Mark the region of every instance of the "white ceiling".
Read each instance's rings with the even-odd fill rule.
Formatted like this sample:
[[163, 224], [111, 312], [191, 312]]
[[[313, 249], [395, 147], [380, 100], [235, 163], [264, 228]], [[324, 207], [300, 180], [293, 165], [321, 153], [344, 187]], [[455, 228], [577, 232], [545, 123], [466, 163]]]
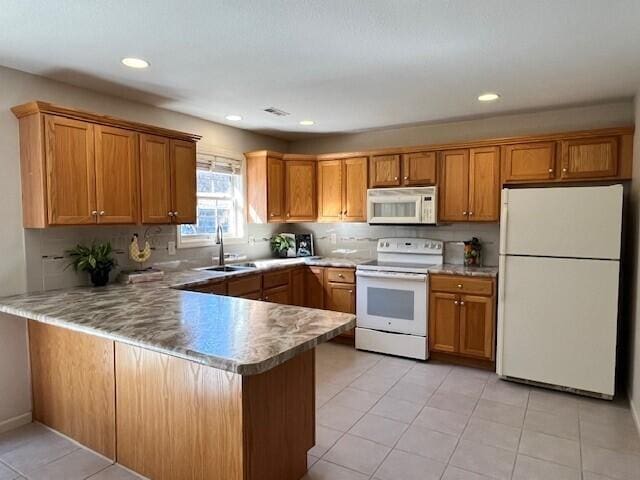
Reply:
[[[112, 0], [90, 1], [66, 0], [7, 0], [0, 2], [0, 64], [6, 66], [247, 129], [265, 131], [287, 139], [302, 135], [341, 132], [632, 97], [640, 84], [640, 0], [154, 0]], [[124, 56], [139, 56], [151, 62], [151, 67], [143, 71], [130, 70], [119, 63]], [[475, 98], [484, 91], [497, 91], [503, 96], [497, 103], [481, 104]], [[271, 105], [291, 113], [288, 117], [276, 117], [261, 111]], [[235, 123], [224, 120], [225, 114], [241, 114], [245, 120]], [[313, 119], [317, 124], [311, 128], [297, 125], [301, 119]]]

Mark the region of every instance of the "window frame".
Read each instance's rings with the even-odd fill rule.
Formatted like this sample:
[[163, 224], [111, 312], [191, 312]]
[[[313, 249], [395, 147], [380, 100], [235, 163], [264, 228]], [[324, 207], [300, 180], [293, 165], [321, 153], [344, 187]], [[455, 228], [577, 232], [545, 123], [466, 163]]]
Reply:
[[[234, 195], [233, 200], [235, 207], [236, 221], [241, 234], [232, 236], [224, 233], [224, 241], [226, 245], [247, 243], [246, 200], [246, 162], [242, 155], [230, 151], [218, 150], [213, 151], [199, 150], [196, 155], [228, 158], [240, 162], [240, 173], [237, 180], [238, 184], [234, 189]], [[181, 234], [181, 225], [176, 225], [176, 247], [179, 249], [215, 246], [215, 234], [209, 235], [195, 235], [190, 238]], [[202, 198], [227, 199], [227, 197], [218, 196], [215, 194], [201, 194], [196, 191], [196, 197], [198, 201]]]

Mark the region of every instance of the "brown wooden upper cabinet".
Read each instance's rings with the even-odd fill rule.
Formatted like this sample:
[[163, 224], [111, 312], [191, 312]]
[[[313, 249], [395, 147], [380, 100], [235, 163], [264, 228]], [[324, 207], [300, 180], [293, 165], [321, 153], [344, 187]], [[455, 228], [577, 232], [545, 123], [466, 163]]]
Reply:
[[291, 222], [296, 222], [313, 221], [317, 218], [316, 205], [316, 162], [311, 160], [289, 160], [285, 162], [285, 213], [286, 221]]
[[439, 220], [447, 222], [465, 222], [469, 221], [488, 222], [498, 221], [499, 215], [500, 178], [499, 171], [499, 151], [497, 147], [483, 147], [470, 149], [450, 150], [441, 152], [440, 162], [439, 201]]
[[[25, 228], [40, 228], [61, 225], [116, 224], [135, 224], [145, 220], [146, 206], [162, 207], [162, 220], [150, 223], [172, 223], [167, 212], [180, 209], [185, 212], [179, 223], [192, 223], [195, 219], [196, 198], [195, 193], [195, 142], [201, 137], [37, 101], [13, 107], [12, 111], [20, 121], [21, 169], [23, 200], [23, 224]], [[161, 188], [148, 189], [149, 177]], [[175, 189], [171, 182], [175, 177], [179, 184]], [[173, 187], [177, 197], [170, 196]]]
[[366, 221], [367, 157], [356, 157], [340, 160], [323, 160], [318, 162], [318, 221], [329, 222], [337, 222], [341, 221], [356, 222]]
[[508, 145], [503, 147], [503, 182], [534, 181], [544, 181], [555, 178], [556, 174], [556, 146], [555, 142], [538, 142], [522, 144]]
[[195, 144], [154, 135], [141, 134], [140, 139], [140, 151], [142, 206], [142, 223], [149, 224], [188, 223], [195, 223], [197, 203], [196, 192], [196, 157]]
[[317, 219], [316, 166], [315, 157], [298, 155], [290, 156], [276, 152], [264, 151], [246, 153], [247, 165], [247, 191], [248, 205], [247, 214], [249, 223], [309, 222]]
[[415, 153], [402, 154], [402, 184], [405, 186], [420, 186], [435, 185], [437, 180], [436, 174], [437, 170], [437, 156], [436, 152], [419, 152]]
[[369, 173], [370, 175], [369, 185], [371, 188], [380, 187], [387, 187], [398, 186], [401, 184], [400, 161], [400, 155], [396, 154], [391, 155], [375, 155], [370, 157]]
[[382, 187], [405, 186], [419, 186], [432, 185], [436, 184], [437, 160], [436, 152], [419, 152], [403, 154], [378, 155], [371, 156], [369, 168], [370, 172], [369, 184], [371, 188]]
[[615, 137], [594, 137], [596, 138], [566, 140], [561, 142], [561, 159], [562, 163], [561, 176], [564, 179], [581, 179], [590, 178], [609, 177], [617, 175], [618, 171], [618, 139]]

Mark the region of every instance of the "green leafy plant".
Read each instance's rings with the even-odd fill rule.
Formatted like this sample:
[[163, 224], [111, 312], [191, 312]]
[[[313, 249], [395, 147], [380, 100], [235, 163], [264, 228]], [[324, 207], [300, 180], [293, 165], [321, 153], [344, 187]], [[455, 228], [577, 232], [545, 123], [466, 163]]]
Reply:
[[76, 272], [81, 271], [87, 271], [91, 276], [92, 283], [97, 286], [105, 285], [108, 281], [108, 274], [117, 263], [113, 255], [112, 245], [108, 242], [101, 244], [97, 244], [93, 242], [90, 247], [78, 244], [76, 247], [66, 252], [71, 258], [71, 260], [67, 267], [73, 267]]
[[295, 248], [295, 239], [289, 236], [278, 234], [273, 236], [271, 240], [271, 247], [272, 251], [281, 255], [285, 254], [291, 248]]

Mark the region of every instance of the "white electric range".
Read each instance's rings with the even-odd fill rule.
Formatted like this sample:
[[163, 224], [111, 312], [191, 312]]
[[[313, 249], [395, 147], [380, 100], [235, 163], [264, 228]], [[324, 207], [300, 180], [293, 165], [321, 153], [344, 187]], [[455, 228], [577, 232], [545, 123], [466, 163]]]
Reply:
[[428, 359], [428, 268], [443, 263], [443, 241], [413, 238], [387, 238], [378, 240], [377, 249], [377, 260], [357, 266], [356, 341], [356, 348], [366, 350], [419, 359]]

